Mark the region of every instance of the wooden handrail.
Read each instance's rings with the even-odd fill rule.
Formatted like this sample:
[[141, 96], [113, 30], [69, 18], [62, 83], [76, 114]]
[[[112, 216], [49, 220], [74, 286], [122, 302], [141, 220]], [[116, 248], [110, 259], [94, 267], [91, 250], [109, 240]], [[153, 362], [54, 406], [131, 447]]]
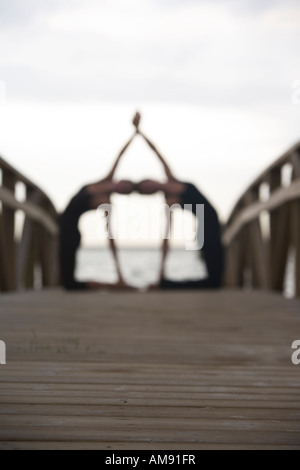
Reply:
[[[295, 291], [296, 295], [300, 297], [300, 142], [292, 147], [266, 169], [247, 189], [239, 199], [229, 217], [223, 232], [223, 240], [226, 252], [225, 285], [233, 287], [249, 285], [255, 287], [283, 291], [283, 287], [287, 262], [291, 247], [294, 249], [296, 270]], [[283, 171], [288, 165], [291, 177], [289, 181], [283, 181]], [[263, 185], [269, 194], [262, 200], [261, 193]]]
[[223, 235], [223, 241], [227, 247], [234, 239], [245, 225], [257, 219], [263, 211], [273, 211], [287, 203], [300, 198], [300, 180], [292, 183], [290, 187], [278, 189], [273, 192], [269, 200], [265, 202], [256, 202], [248, 206], [241, 210], [232, 223], [226, 229]]
[[[249, 286], [282, 291], [286, 266], [290, 248], [294, 248], [295, 255], [296, 275], [295, 285], [296, 295], [300, 296], [300, 142], [292, 147], [266, 169], [245, 191], [236, 204], [224, 227], [223, 238], [226, 255], [224, 282], [226, 286], [237, 287]], [[52, 202], [40, 188], [0, 157], [0, 170], [2, 174], [0, 190], [0, 291], [14, 290], [26, 287], [33, 287], [35, 283], [34, 274], [37, 265], [42, 271], [42, 286], [59, 284], [58, 255], [58, 215]], [[15, 213], [21, 210], [25, 216], [20, 241], [15, 238]], [[18, 201], [15, 196], [15, 187], [18, 182], [24, 183], [26, 190], [26, 201]], [[291, 181], [283, 183], [282, 173], [287, 164], [291, 168]], [[260, 195], [262, 185], [267, 185], [270, 195], [263, 200]], [[266, 216], [262, 223], [261, 215]]]
[[10, 173], [14, 175], [15, 181], [23, 183], [26, 187], [26, 188], [37, 192], [44, 198], [48, 201], [49, 206], [53, 212], [53, 213], [57, 213], [55, 207], [44, 191], [38, 186], [24, 175], [21, 173], [16, 169], [0, 156], [0, 169], [4, 172]]
[[54, 235], [58, 235], [58, 227], [56, 222], [53, 218], [48, 215], [46, 211], [37, 206], [30, 202], [21, 202], [15, 199], [15, 197], [13, 193], [5, 188], [0, 187], [0, 201], [7, 206], [15, 210], [22, 210], [26, 216], [35, 221], [40, 223], [50, 234]]
[[[58, 214], [52, 202], [40, 188], [1, 157], [0, 158], [0, 171], [2, 175], [2, 180], [0, 187], [0, 291], [10, 291], [37, 286], [36, 271], [41, 273], [39, 283], [43, 286], [51, 286], [59, 283], [58, 257]], [[16, 211], [21, 211], [24, 215], [24, 221], [19, 239], [16, 235]], [[16, 183], [22, 183], [25, 188], [25, 201], [20, 201], [15, 197]]]

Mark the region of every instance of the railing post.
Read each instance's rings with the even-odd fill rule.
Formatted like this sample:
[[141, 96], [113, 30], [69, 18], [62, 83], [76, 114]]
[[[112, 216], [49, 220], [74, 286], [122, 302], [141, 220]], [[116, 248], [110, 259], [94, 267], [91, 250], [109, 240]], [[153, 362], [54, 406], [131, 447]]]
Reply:
[[39, 227], [37, 221], [31, 221], [31, 233], [27, 256], [27, 261], [25, 267], [24, 280], [24, 284], [26, 289], [33, 288], [34, 286], [34, 273], [38, 258], [39, 231]]
[[[269, 274], [267, 264], [268, 258], [267, 260], [266, 246], [263, 239], [259, 218], [258, 218], [248, 224], [247, 228], [249, 245], [247, 250], [250, 250], [251, 256], [252, 279], [253, 287], [258, 287], [263, 289], [267, 289], [270, 287], [269, 278]], [[250, 205], [250, 204], [258, 201], [258, 188], [254, 188], [251, 192], [246, 193], [245, 197], [245, 201], [246, 205]]]
[[[297, 297], [300, 297], [300, 202], [299, 200], [292, 203], [291, 208], [291, 232], [292, 244], [295, 249], [295, 268], [295, 292]], [[300, 179], [300, 151], [299, 149], [292, 155], [293, 175], [293, 179]]]
[[291, 158], [291, 161], [293, 169], [293, 179], [296, 179], [300, 177], [300, 149], [296, 149], [298, 150], [294, 152]]
[[9, 290], [9, 287], [8, 280], [10, 276], [9, 263], [8, 257], [7, 255], [6, 240], [4, 232], [3, 221], [3, 217], [1, 213], [0, 214], [0, 290], [5, 291]]
[[297, 225], [295, 233], [296, 239], [296, 244], [295, 248], [296, 254], [296, 280], [295, 278], [296, 296], [300, 298], [300, 204], [299, 200], [296, 204], [297, 209], [296, 210], [296, 221], [297, 221], [296, 225]]
[[291, 243], [295, 250], [295, 292], [297, 297], [300, 297], [300, 201], [296, 201], [291, 204]]
[[[15, 290], [16, 286], [15, 259], [15, 250], [16, 252], [15, 243], [15, 210], [10, 208], [3, 204], [2, 207], [2, 224], [4, 236], [4, 248], [6, 252], [7, 265], [6, 270], [6, 289], [4, 290], [10, 291]], [[12, 192], [14, 195], [15, 189], [15, 178], [14, 174], [3, 169], [2, 185]]]
[[56, 285], [59, 283], [58, 280], [58, 237], [54, 235], [50, 234], [42, 227], [40, 227], [40, 257], [42, 272], [42, 278], [43, 286], [47, 287]]
[[[34, 252], [33, 239], [35, 237], [36, 227], [36, 223], [28, 217], [26, 217], [24, 222], [21, 239], [18, 247], [17, 254], [17, 288], [21, 289], [24, 287], [30, 288], [33, 287], [34, 281], [34, 266], [36, 257]], [[40, 199], [40, 193], [33, 189], [27, 188], [27, 201], [31, 202], [34, 204], [38, 204]]]
[[[34, 269], [37, 264], [42, 265], [45, 284], [50, 285], [57, 283], [59, 278], [58, 271], [57, 239], [58, 235], [57, 213], [51, 201], [42, 190], [0, 157], [0, 169], [2, 177], [0, 184], [0, 291], [11, 291], [34, 286]], [[15, 213], [19, 210], [26, 214], [20, 241], [15, 239]], [[15, 186], [18, 181], [26, 186], [26, 198], [22, 201], [15, 198]]]
[[[278, 291], [282, 292], [283, 288], [284, 278], [289, 248], [289, 205], [284, 205], [272, 211], [270, 215], [271, 232], [270, 247], [270, 268], [271, 286], [272, 290]], [[279, 167], [278, 169], [272, 171], [270, 177], [270, 188], [271, 192], [281, 187], [281, 172]]]
[[[249, 266], [251, 273], [250, 285], [256, 287], [269, 288], [283, 293], [285, 276], [287, 267], [289, 250], [291, 246], [295, 247], [296, 255], [296, 292], [300, 297], [300, 142], [271, 165], [258, 177], [241, 197], [233, 209], [223, 232], [223, 238], [226, 248], [225, 281], [227, 285], [236, 285], [238, 266], [243, 266], [245, 281], [247, 272], [245, 268]], [[241, 250], [236, 249], [236, 240], [241, 238], [242, 231], [244, 231], [244, 237]], [[270, 188], [270, 195], [268, 191], [259, 195], [262, 184], [267, 184]], [[292, 164], [292, 181], [288, 178], [284, 178], [286, 169], [290, 170]], [[238, 256], [242, 256], [244, 260], [233, 259]], [[268, 214], [268, 219], [264, 219], [264, 213]], [[264, 233], [264, 224], [266, 220], [266, 229]]]

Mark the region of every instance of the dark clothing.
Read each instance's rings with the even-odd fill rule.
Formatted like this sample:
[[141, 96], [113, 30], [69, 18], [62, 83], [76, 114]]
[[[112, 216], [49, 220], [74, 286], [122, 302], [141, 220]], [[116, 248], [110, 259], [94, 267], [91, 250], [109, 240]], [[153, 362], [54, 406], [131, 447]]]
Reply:
[[163, 289], [201, 289], [221, 288], [223, 269], [223, 249], [221, 239], [221, 228], [216, 211], [209, 202], [198, 190], [192, 183], [185, 183], [186, 188], [181, 197], [181, 205], [183, 209], [185, 205], [191, 205], [190, 209], [194, 215], [197, 215], [196, 208], [197, 204], [204, 204], [204, 244], [201, 252], [206, 263], [208, 274], [207, 278], [199, 280], [173, 281], [166, 279], [162, 279], [160, 286]]
[[87, 283], [76, 281], [74, 278], [76, 258], [76, 252], [80, 244], [81, 236], [78, 227], [78, 222], [81, 215], [85, 212], [91, 209], [90, 204], [91, 198], [92, 196], [87, 191], [85, 186], [72, 198], [65, 210], [61, 215], [59, 220], [60, 230], [60, 263], [62, 283], [65, 288], [69, 290], [83, 290], [87, 288]]

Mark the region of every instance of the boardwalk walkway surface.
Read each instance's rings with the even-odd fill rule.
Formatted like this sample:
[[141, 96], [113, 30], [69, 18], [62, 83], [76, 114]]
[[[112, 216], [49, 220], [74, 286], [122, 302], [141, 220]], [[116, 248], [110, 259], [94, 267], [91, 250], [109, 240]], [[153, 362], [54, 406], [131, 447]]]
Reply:
[[0, 365], [0, 449], [177, 449], [300, 449], [300, 366], [293, 365], [291, 343], [300, 337], [300, 300], [285, 300], [278, 294], [236, 291], [172, 293], [81, 293], [71, 294], [58, 290], [46, 290], [38, 293], [5, 294], [0, 296], [0, 339], [7, 343], [6, 365]]

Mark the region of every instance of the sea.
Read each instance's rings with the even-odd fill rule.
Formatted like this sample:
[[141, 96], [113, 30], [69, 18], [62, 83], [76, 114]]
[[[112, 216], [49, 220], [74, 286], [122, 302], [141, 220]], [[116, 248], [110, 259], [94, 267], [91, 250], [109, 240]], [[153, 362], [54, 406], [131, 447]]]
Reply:
[[[119, 248], [119, 260], [122, 272], [125, 279], [130, 285], [141, 288], [157, 281], [159, 276], [161, 264], [161, 254], [160, 250], [152, 247], [148, 248], [127, 248]], [[114, 260], [110, 250], [103, 248], [97, 248], [86, 247], [78, 249], [75, 275], [78, 280], [86, 280], [90, 279], [107, 282], [115, 282], [117, 278]], [[187, 250], [175, 247], [169, 251], [166, 262], [166, 277], [173, 280], [206, 278], [207, 273], [205, 264], [199, 256], [199, 252], [191, 250]]]
[[[125, 279], [129, 284], [138, 288], [143, 288], [150, 284], [154, 283], [158, 280], [161, 263], [161, 254], [159, 250], [153, 247], [146, 247], [132, 248], [125, 247], [119, 249], [119, 259], [123, 275]], [[77, 251], [76, 273], [77, 280], [93, 280], [107, 282], [116, 282], [117, 276], [114, 261], [111, 251], [105, 248], [99, 247], [82, 247]], [[166, 277], [173, 280], [192, 279], [201, 279], [206, 277], [207, 273], [205, 262], [199, 257], [199, 252], [176, 247], [170, 249], [166, 263]], [[295, 254], [292, 250], [289, 255], [286, 270], [284, 284], [283, 295], [288, 298], [293, 298], [295, 295]]]

